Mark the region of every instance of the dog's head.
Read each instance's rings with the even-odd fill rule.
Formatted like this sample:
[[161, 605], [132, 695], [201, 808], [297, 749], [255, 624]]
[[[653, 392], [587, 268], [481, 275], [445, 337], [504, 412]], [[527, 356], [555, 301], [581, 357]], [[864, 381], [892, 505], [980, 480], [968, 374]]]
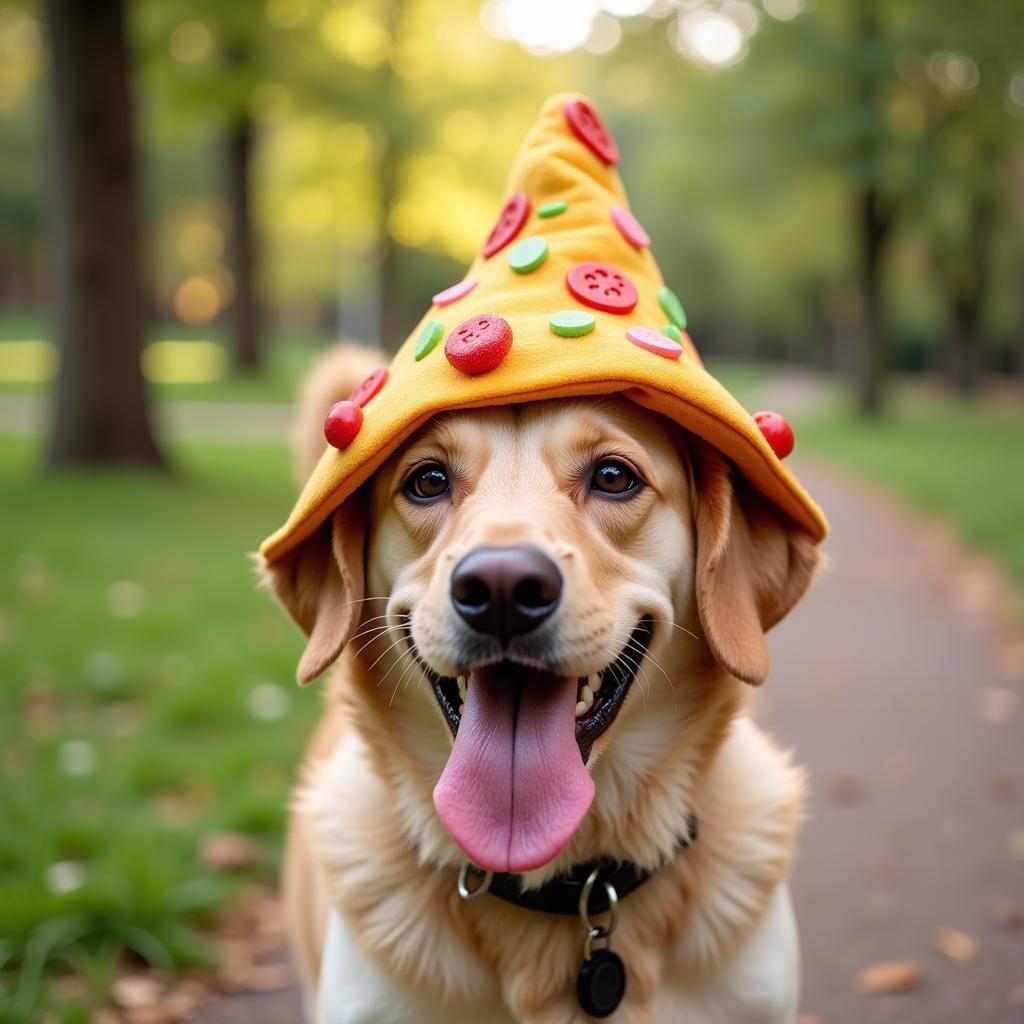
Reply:
[[[455, 857], [448, 835], [481, 868], [526, 872], [552, 863], [573, 840], [601, 834], [605, 845], [635, 816], [647, 791], [693, 786], [703, 751], [720, 736], [736, 704], [737, 679], [759, 685], [769, 671], [763, 632], [784, 616], [806, 589], [818, 559], [814, 542], [737, 477], [717, 450], [622, 397], [549, 401], [441, 415], [417, 432], [314, 537], [269, 573], [273, 590], [310, 637], [298, 671], [303, 682], [321, 674], [352, 640], [352, 692], [384, 754], [405, 766], [397, 772], [412, 831], [428, 856]], [[655, 849], [672, 848], [674, 823], [661, 814], [644, 824]], [[624, 841], [617, 852], [644, 856]]]

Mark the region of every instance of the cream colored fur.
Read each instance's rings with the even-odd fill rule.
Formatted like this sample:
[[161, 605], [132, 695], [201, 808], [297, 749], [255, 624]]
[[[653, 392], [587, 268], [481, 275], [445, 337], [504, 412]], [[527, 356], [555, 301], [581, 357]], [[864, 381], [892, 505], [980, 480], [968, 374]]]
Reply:
[[[463, 856], [438, 820], [430, 796], [452, 746], [429, 686], [394, 629], [399, 612], [413, 611], [417, 645], [439, 671], [447, 671], [446, 577], [457, 556], [480, 541], [538, 543], [558, 559], [569, 584], [568, 618], [597, 624], [592, 630], [567, 629], [566, 651], [575, 672], [593, 658], [611, 659], [638, 607], [656, 614], [649, 654], [615, 723], [597, 742], [590, 763], [597, 797], [575, 837], [555, 860], [524, 878], [535, 885], [573, 864], [604, 855], [664, 869], [623, 902], [614, 945], [628, 963], [628, 993], [612, 1020], [629, 1024], [784, 1022], [795, 1012], [796, 950], [784, 887], [802, 805], [803, 777], [743, 713], [747, 685], [768, 674], [762, 632], [786, 613], [808, 585], [816, 562], [814, 546], [733, 477], [721, 456], [623, 399], [558, 402], [453, 416], [423, 430], [287, 565], [275, 567], [268, 579], [279, 599], [311, 637], [299, 674], [307, 682], [342, 652], [329, 682], [328, 711], [311, 744], [292, 814], [285, 872], [285, 897], [293, 943], [309, 992], [322, 988], [321, 1017], [328, 1024], [440, 1019], [551, 1024], [586, 1020], [574, 997], [583, 937], [579, 921], [525, 911], [490, 897], [463, 903], [454, 885]], [[656, 483], [640, 501], [593, 506], [565, 497], [559, 459], [606, 434]], [[418, 448], [436, 452], [439, 446], [461, 465], [468, 495], [440, 518], [395, 503], [396, 483]], [[384, 979], [394, 990], [373, 1015], [374, 986], [356, 989], [341, 959], [358, 949], [361, 977]], [[699, 815], [700, 837], [690, 850], [674, 850], [691, 809]], [[319, 432], [323, 407], [305, 417]]]

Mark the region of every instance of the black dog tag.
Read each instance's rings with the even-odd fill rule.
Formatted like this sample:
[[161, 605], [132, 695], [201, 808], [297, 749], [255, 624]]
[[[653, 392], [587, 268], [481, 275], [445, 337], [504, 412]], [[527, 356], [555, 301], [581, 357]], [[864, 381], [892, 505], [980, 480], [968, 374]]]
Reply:
[[609, 949], [601, 949], [593, 952], [589, 959], [585, 960], [581, 966], [577, 980], [577, 992], [578, 1002], [586, 1013], [593, 1017], [604, 1018], [612, 1014], [619, 1005], [624, 995], [626, 980], [625, 968], [620, 957]]

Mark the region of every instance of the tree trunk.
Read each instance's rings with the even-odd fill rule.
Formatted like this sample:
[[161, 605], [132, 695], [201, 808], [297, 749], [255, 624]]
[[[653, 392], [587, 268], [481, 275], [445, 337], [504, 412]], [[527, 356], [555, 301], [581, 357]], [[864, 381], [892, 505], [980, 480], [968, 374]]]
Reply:
[[228, 125], [225, 142], [226, 187], [230, 216], [228, 264], [234, 278], [234, 294], [229, 313], [233, 360], [236, 369], [257, 372], [263, 368], [263, 355], [253, 277], [256, 259], [251, 217], [251, 188], [250, 171], [253, 142], [252, 122], [247, 114], [240, 114]]
[[885, 332], [881, 274], [883, 251], [889, 232], [889, 217], [882, 212], [880, 198], [875, 189], [864, 189], [859, 199], [860, 273], [863, 319], [863, 336], [857, 370], [857, 400], [860, 413], [869, 416], [877, 415], [883, 404], [884, 381], [887, 370], [887, 340]]
[[[864, 138], [859, 155], [865, 180], [858, 191], [857, 206], [859, 244], [859, 286], [861, 297], [863, 335], [856, 375], [857, 406], [862, 415], [875, 416], [881, 411], [888, 357], [882, 298], [881, 268], [884, 249], [889, 236], [892, 217], [881, 191], [882, 172], [879, 140], [869, 130]], [[880, 119], [881, 98], [877, 59], [871, 59], [882, 33], [876, 5], [868, 0], [860, 0], [856, 10], [856, 29], [861, 50], [861, 65], [857, 79], [858, 98], [862, 111], [871, 111]]]
[[140, 364], [144, 315], [138, 232], [138, 201], [123, 0], [46, 0], [46, 15], [52, 50], [53, 162], [50, 178], [56, 331], [62, 355], [48, 456], [48, 464], [131, 462], [164, 465], [153, 431]]
[[983, 196], [972, 202], [970, 227], [963, 257], [956, 264], [957, 270], [946, 283], [945, 289], [950, 298], [949, 374], [952, 387], [963, 396], [976, 392], [985, 371], [985, 349], [982, 316], [990, 278], [991, 251], [996, 211], [991, 197]]

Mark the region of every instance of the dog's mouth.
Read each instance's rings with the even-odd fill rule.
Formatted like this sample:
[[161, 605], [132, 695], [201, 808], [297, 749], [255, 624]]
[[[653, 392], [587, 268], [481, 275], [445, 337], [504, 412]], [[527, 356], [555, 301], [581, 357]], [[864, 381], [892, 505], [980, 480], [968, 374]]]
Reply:
[[639, 622], [617, 657], [602, 671], [585, 677], [561, 676], [508, 660], [476, 667], [455, 678], [436, 675], [421, 661], [454, 739], [453, 751], [434, 793], [434, 805], [451, 836], [475, 864], [492, 871], [528, 871], [547, 863], [569, 842], [593, 801], [594, 784], [585, 766], [595, 741], [611, 726], [620, 711], [652, 638], [652, 620], [646, 617]]
[[[617, 716], [645, 657], [652, 633], [652, 619], [645, 617], [640, 620], [616, 659], [599, 672], [577, 678], [577, 697], [575, 705], [575, 736], [584, 764], [588, 761], [594, 743], [610, 726]], [[473, 672], [455, 677], [442, 676], [432, 671], [413, 650], [430, 682], [443, 715], [454, 738], [458, 733]], [[504, 675], [512, 686], [523, 686], [531, 677], [556, 678], [551, 674], [509, 660], [487, 667], [487, 672]]]

